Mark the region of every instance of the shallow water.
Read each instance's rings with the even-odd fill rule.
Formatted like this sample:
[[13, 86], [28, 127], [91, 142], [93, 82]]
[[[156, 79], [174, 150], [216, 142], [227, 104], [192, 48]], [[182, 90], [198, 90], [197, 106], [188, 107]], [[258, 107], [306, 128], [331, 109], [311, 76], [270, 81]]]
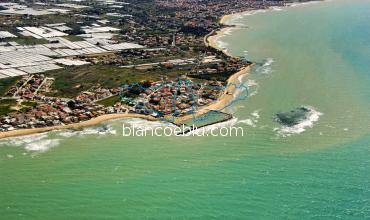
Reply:
[[[76, 131], [59, 131], [0, 142], [0, 217], [6, 219], [146, 219], [335, 219], [370, 219], [370, 122], [370, 70], [370, 5], [367, 0], [338, 0], [288, 8], [243, 17], [232, 21], [249, 27], [235, 30], [220, 40], [227, 44], [229, 52], [258, 62], [252, 73], [242, 79], [250, 88], [251, 96], [228, 109], [236, 115], [233, 123], [244, 128], [247, 133], [242, 137], [122, 137], [122, 123], [157, 126], [159, 122], [148, 122], [139, 119], [117, 120], [109, 123], [105, 127], [99, 126]], [[317, 120], [304, 122], [309, 126], [301, 126], [302, 132], [286, 132], [273, 118], [275, 113], [287, 111], [303, 105], [312, 107], [320, 114]]]

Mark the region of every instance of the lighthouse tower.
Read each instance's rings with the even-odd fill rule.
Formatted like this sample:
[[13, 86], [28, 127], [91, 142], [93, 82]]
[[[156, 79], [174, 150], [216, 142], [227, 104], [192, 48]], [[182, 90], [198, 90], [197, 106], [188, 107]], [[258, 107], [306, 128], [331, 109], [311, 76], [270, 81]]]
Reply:
[[176, 47], [176, 34], [174, 31], [172, 38], [172, 42], [171, 46], [174, 47]]

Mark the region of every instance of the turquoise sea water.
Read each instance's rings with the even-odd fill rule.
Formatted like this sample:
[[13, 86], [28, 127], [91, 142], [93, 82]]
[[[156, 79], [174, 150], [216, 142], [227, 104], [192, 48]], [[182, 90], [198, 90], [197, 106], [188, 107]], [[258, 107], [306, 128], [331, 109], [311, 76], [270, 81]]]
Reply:
[[[247, 134], [241, 137], [122, 137], [122, 122], [128, 123], [156, 125], [145, 121], [133, 119], [107, 123], [107, 130], [99, 126], [78, 131], [62, 131], [3, 141], [0, 147], [0, 219], [234, 219], [370, 219], [370, 14], [370, 5], [368, 0], [337, 0], [288, 8], [243, 17], [231, 22], [248, 26], [233, 31], [228, 35], [220, 39], [232, 54], [246, 57], [257, 62], [252, 73], [242, 80], [249, 86], [253, 95], [229, 109], [237, 118], [230, 122], [243, 127]], [[283, 128], [272, 119], [276, 112], [290, 110], [301, 105], [310, 106], [318, 113], [309, 121], [292, 129]]]

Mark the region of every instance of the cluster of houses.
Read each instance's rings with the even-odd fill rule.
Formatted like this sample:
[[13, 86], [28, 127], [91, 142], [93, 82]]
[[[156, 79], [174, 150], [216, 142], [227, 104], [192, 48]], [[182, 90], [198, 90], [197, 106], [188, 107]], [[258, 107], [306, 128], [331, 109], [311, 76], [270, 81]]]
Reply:
[[54, 82], [54, 78], [51, 78], [47, 77], [43, 74], [35, 74], [31, 75], [23, 76], [14, 86], [13, 85], [7, 93], [6, 96], [17, 98], [20, 97], [30, 99], [35, 95], [38, 94], [42, 94], [49, 91], [53, 82]]
[[[82, 92], [73, 99], [47, 96], [55, 80], [42, 73], [71, 66], [102, 64], [133, 68], [161, 68], [168, 69], [173, 67], [189, 70], [186, 77], [206, 79], [210, 75], [222, 75], [226, 73], [226, 77], [248, 64], [243, 60], [226, 56], [222, 53], [204, 45], [204, 35], [220, 27], [216, 18], [226, 13], [244, 10], [248, 7], [264, 7], [263, 1], [250, 1], [230, 0], [233, 4], [218, 0], [212, 3], [208, 1], [180, 0], [176, 1], [156, 0], [153, 6], [157, 10], [154, 14], [137, 4], [133, 7], [128, 3], [116, 0], [93, 0], [95, 6], [91, 8], [91, 1], [62, 2], [62, 1], [47, 3], [36, 2], [0, 3], [0, 18], [8, 17], [10, 21], [14, 17], [23, 19], [27, 25], [9, 23], [4, 30], [0, 30], [0, 78], [23, 76], [5, 95], [9, 98], [15, 99], [20, 103], [27, 101], [38, 104], [23, 111], [14, 111], [0, 118], [0, 131], [60, 125], [80, 122], [105, 114], [127, 112], [152, 115], [157, 117], [168, 116], [180, 116], [191, 113], [199, 107], [206, 106], [218, 99], [222, 93], [222, 84], [209, 81], [204, 84], [197, 84], [190, 81], [159, 81], [133, 92], [129, 87], [119, 88], [99, 88]], [[33, 22], [28, 23], [24, 16], [32, 18], [37, 17], [59, 15], [66, 13], [72, 14], [81, 22], [73, 23], [57, 23]], [[99, 105], [99, 101], [121, 94], [121, 100], [109, 106]], [[32, 39], [38, 44], [28, 44], [20, 43], [19, 39]]]
[[[191, 113], [198, 108], [209, 104], [217, 100], [223, 91], [221, 83], [214, 82], [207, 84], [197, 84], [187, 80], [180, 80], [176, 82], [170, 81], [163, 81], [151, 83], [150, 86], [145, 88], [141, 87], [135, 92], [133, 92], [133, 87], [128, 86], [120, 88], [108, 89], [98, 88], [93, 91], [80, 93], [76, 98], [72, 99], [56, 97], [49, 97], [40, 91], [48, 90], [53, 81], [41, 74], [37, 74], [30, 77], [24, 77], [14, 86], [9, 90], [8, 95], [20, 101], [30, 101], [38, 103], [33, 107], [21, 112], [17, 111], [8, 113], [7, 115], [0, 117], [0, 131], [9, 131], [17, 129], [36, 128], [50, 126], [64, 125], [88, 120], [105, 114], [116, 113], [128, 113], [149, 114], [156, 117], [160, 117], [168, 115], [175, 116], [180, 116]], [[110, 106], [102, 106], [96, 102], [119, 94], [123, 99], [129, 102], [124, 102], [118, 101]], [[134, 98], [129, 98], [131, 93], [136, 94]]]
[[157, 117], [168, 116], [168, 115], [177, 117], [191, 113], [200, 107], [208, 105], [219, 98], [223, 91], [223, 86], [219, 83], [202, 84], [194, 83], [189, 80], [180, 80], [175, 82], [171, 81], [161, 81], [152, 83], [150, 87], [146, 88], [134, 86], [126, 86], [123, 90], [123, 95], [125, 98], [132, 97], [132, 93], [138, 93], [129, 102], [133, 107], [133, 112], [141, 114], [150, 114]]
[[36, 96], [31, 100], [39, 102], [37, 106], [29, 109], [25, 112], [20, 113], [18, 112], [12, 112], [0, 118], [0, 131], [9, 131], [17, 129], [32, 128], [61, 125], [75, 123], [87, 120], [107, 113], [103, 106], [97, 105], [90, 103], [75, 102], [71, 100], [60, 98], [55, 98], [40, 96]]
[[14, 86], [7, 93], [8, 98], [16, 99], [18, 102], [29, 101], [37, 103], [34, 107], [28, 108], [24, 111], [17, 111], [11, 112], [0, 118], [0, 131], [9, 131], [17, 129], [34, 128], [70, 124], [88, 120], [105, 114], [126, 112], [127, 108], [119, 103], [117, 103], [112, 106], [107, 107], [94, 103], [97, 101], [108, 97], [118, 93], [120, 89], [97, 89], [93, 92], [84, 92], [74, 99], [51, 97], [46, 96], [44, 92], [49, 90], [53, 80], [41, 74], [35, 74], [28, 77], [24, 77]]
[[79, 101], [87, 103], [92, 102], [96, 102], [107, 98], [118, 94], [121, 90], [120, 88], [114, 88], [110, 89], [102, 88], [98, 88], [92, 91], [84, 91], [79, 94], [75, 99]]

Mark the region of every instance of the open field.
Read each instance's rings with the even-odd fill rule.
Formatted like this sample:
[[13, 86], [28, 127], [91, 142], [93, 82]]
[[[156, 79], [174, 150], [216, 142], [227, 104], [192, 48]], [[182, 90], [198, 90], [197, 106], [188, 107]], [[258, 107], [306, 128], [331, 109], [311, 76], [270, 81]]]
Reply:
[[55, 81], [52, 87], [53, 92], [48, 94], [52, 96], [68, 97], [70, 98], [74, 97], [79, 93], [97, 87], [112, 88], [120, 86], [125, 83], [129, 83], [140, 82], [146, 80], [153, 81], [157, 81], [164, 77], [167, 77], [171, 79], [175, 79], [189, 71], [184, 70], [170, 69], [152, 69], [142, 70], [122, 68], [111, 65], [86, 65], [88, 66], [68, 67], [64, 69], [50, 71], [45, 73], [49, 77], [55, 78]]
[[35, 102], [23, 102], [20, 104], [14, 99], [1, 99], [0, 102], [0, 116], [3, 116], [11, 112], [20, 111], [24, 111], [28, 109], [36, 106], [38, 104]]
[[85, 39], [81, 37], [76, 35], [70, 35], [62, 37], [72, 42], [78, 41], [82, 41]]
[[0, 116], [6, 115], [7, 114], [13, 111], [11, 108], [11, 107], [16, 105], [17, 104], [16, 100], [12, 99], [2, 99], [4, 100], [0, 100]]
[[12, 86], [17, 83], [18, 79], [19, 81], [21, 77], [19, 76], [17, 77], [13, 77], [0, 79], [0, 96], [5, 96], [5, 95]]
[[6, 40], [8, 42], [13, 41], [11, 42], [15, 42], [21, 45], [30, 45], [47, 44], [48, 42], [48, 41], [44, 39], [38, 39], [31, 37], [20, 36], [16, 38], [10, 38]]
[[95, 103], [100, 104], [106, 106], [112, 106], [116, 103], [122, 99], [119, 96], [115, 95], [116, 96], [112, 96], [101, 100]]

